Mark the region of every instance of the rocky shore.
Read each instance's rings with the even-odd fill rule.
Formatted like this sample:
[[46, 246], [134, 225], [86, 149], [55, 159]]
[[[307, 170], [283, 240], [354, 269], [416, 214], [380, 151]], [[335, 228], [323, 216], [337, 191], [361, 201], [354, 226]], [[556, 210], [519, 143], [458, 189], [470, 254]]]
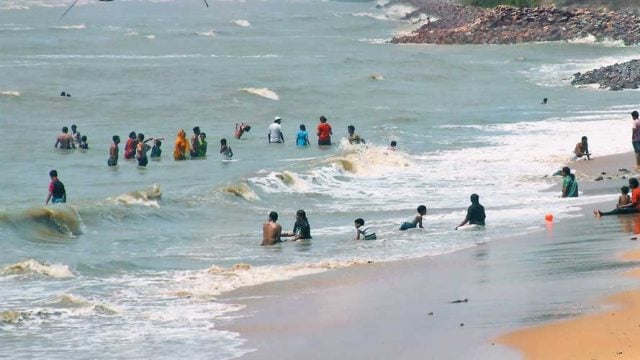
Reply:
[[593, 36], [599, 41], [607, 39], [623, 42], [628, 45], [640, 43], [640, 18], [632, 13], [611, 11], [602, 9], [515, 8], [507, 6], [499, 6], [493, 9], [486, 9], [470, 6], [465, 6], [448, 2], [429, 2], [420, 4], [419, 0], [408, 1], [417, 7], [417, 11], [407, 15], [407, 20], [422, 14], [438, 18], [422, 26], [410, 35], [393, 38], [392, 43], [462, 44], [513, 44], [517, 43], [570, 40]]
[[633, 60], [620, 64], [616, 64], [604, 67], [584, 73], [575, 73], [572, 81], [572, 85], [581, 85], [598, 84], [600, 88], [609, 88], [610, 90], [637, 89], [640, 87], [640, 60]]

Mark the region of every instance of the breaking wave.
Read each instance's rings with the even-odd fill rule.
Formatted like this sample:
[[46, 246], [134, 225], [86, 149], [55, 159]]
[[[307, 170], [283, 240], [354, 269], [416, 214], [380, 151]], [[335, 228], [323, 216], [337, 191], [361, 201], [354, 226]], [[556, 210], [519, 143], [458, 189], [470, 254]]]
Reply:
[[241, 91], [251, 94], [256, 95], [267, 98], [273, 100], [279, 100], [279, 96], [273, 91], [267, 88], [242, 88], [238, 90]]
[[32, 259], [28, 259], [20, 262], [8, 265], [0, 268], [0, 276], [41, 276], [51, 278], [68, 278], [74, 276], [68, 266], [60, 264], [49, 264]]

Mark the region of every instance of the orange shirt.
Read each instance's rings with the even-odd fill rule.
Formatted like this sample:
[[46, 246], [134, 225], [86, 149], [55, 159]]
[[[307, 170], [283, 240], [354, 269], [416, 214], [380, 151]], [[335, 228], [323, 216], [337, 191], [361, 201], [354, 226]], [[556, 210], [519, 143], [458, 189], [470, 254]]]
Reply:
[[330, 140], [330, 137], [332, 130], [331, 126], [327, 123], [320, 123], [317, 128], [318, 136], [318, 140], [323, 141]]
[[635, 204], [636, 209], [637, 208], [640, 208], [640, 188], [636, 188], [632, 190], [632, 203]]

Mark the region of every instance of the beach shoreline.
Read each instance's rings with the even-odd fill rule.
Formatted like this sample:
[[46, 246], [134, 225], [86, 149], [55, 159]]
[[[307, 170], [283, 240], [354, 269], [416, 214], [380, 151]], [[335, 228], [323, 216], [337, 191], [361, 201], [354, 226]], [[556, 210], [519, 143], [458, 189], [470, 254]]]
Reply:
[[[310, 358], [471, 358], [514, 359], [520, 358], [519, 348], [504, 346], [500, 336], [524, 328], [600, 312], [606, 306], [597, 299], [634, 288], [634, 281], [627, 277], [620, 277], [615, 269], [629, 270], [635, 267], [635, 262], [620, 262], [617, 254], [630, 250], [636, 244], [631, 241], [610, 241], [614, 239], [630, 239], [622, 234], [633, 233], [637, 226], [632, 219], [594, 219], [590, 205], [577, 212], [582, 216], [544, 225], [538, 230], [525, 235], [477, 242], [476, 246], [444, 255], [383, 263], [362, 264], [280, 282], [239, 289], [224, 295], [222, 301], [243, 305], [247, 308], [218, 327], [238, 333], [247, 340], [246, 349], [250, 351], [242, 359], [279, 358], [291, 359], [303, 356]], [[603, 172], [609, 172], [629, 160], [629, 153], [569, 164], [585, 179], [593, 179]], [[590, 194], [612, 193], [623, 180], [621, 176], [599, 181], [584, 181], [582, 188]], [[588, 260], [583, 271], [595, 277], [588, 280], [572, 263], [581, 251]], [[585, 243], [575, 243], [576, 232], [592, 235]], [[616, 204], [613, 199], [591, 206], [607, 208]], [[594, 254], [590, 242], [596, 242], [605, 249]], [[559, 280], [545, 272], [565, 274]], [[553, 259], [560, 257], [558, 263], [548, 261], [545, 256]]]

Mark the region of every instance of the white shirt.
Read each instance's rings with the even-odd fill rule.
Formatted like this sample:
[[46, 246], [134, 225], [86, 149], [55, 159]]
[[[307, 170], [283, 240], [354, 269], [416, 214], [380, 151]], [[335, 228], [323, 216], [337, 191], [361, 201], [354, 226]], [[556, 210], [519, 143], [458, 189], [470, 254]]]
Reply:
[[275, 122], [270, 125], [268, 129], [269, 141], [271, 143], [277, 143], [282, 142], [282, 140], [281, 125]]

